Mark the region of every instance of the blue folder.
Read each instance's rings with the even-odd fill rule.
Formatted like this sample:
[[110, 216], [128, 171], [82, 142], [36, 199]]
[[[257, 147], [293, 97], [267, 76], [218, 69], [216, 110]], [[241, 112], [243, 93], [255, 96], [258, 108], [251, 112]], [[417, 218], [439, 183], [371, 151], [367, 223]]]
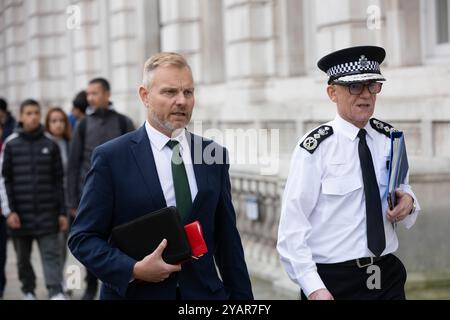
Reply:
[[395, 206], [397, 204], [395, 191], [399, 188], [400, 185], [405, 183], [405, 181], [408, 171], [409, 167], [404, 136], [402, 131], [391, 131], [391, 146], [389, 166], [388, 185], [388, 204], [391, 211]]

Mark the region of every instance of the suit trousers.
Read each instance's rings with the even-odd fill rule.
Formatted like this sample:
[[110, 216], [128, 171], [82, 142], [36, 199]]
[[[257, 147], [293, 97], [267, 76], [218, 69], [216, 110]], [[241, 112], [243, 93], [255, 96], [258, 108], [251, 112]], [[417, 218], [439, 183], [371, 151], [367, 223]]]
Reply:
[[[406, 300], [404, 288], [407, 276], [406, 270], [403, 264], [397, 257], [392, 254], [388, 254], [381, 260], [376, 262], [372, 265], [359, 268], [356, 264], [352, 265], [332, 264], [317, 264], [317, 270], [326, 287], [333, 296], [335, 300]], [[301, 299], [307, 299], [302, 290], [301, 292]]]

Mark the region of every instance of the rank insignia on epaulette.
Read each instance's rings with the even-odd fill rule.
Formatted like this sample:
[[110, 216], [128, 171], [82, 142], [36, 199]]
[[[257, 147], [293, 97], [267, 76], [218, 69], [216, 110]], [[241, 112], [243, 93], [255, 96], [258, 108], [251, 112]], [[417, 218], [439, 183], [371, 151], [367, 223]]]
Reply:
[[314, 130], [300, 143], [300, 147], [303, 148], [312, 154], [316, 150], [320, 143], [333, 134], [333, 130], [332, 126], [324, 125]]
[[381, 133], [387, 136], [388, 137], [390, 137], [390, 133], [393, 131], [397, 131], [393, 126], [387, 123], [374, 118], [372, 118], [371, 120], [370, 118], [370, 123], [373, 129], [380, 133]]

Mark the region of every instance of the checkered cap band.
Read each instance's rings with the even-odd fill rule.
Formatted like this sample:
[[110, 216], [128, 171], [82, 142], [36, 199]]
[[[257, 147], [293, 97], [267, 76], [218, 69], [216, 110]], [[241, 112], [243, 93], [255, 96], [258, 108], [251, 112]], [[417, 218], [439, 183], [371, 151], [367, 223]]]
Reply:
[[333, 77], [341, 75], [360, 73], [363, 71], [364, 73], [369, 71], [371, 72], [380, 73], [380, 64], [375, 61], [366, 61], [362, 64], [360, 61], [350, 62], [338, 65], [331, 67], [327, 72], [328, 77]]

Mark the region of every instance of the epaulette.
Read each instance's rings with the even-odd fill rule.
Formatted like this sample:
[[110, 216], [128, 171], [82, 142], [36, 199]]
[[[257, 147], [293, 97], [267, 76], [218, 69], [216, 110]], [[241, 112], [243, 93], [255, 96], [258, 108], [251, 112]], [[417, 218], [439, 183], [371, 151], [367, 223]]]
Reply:
[[332, 127], [328, 125], [322, 125], [314, 130], [307, 136], [302, 141], [299, 146], [307, 151], [312, 154], [317, 148], [321, 142], [322, 142], [329, 137], [334, 133]]
[[384, 134], [385, 135], [390, 138], [390, 132], [393, 131], [397, 131], [393, 126], [385, 122], [372, 118], [371, 120], [370, 118], [370, 123], [373, 129], [380, 133]]

